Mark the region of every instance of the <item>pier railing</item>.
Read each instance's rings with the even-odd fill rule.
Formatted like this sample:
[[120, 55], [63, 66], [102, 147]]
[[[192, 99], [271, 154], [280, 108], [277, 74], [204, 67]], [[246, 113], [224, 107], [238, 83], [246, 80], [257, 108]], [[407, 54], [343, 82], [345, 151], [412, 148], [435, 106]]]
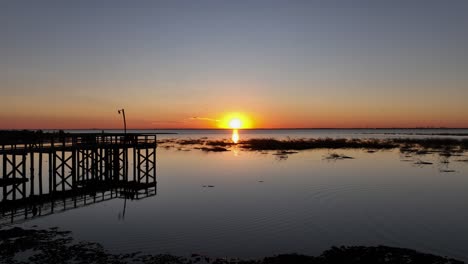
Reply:
[[95, 146], [110, 145], [131, 148], [131, 147], [156, 144], [157, 138], [157, 134], [119, 134], [115, 133], [109, 134], [104, 134], [99, 133], [95, 134], [66, 134], [62, 135], [58, 134], [53, 136], [49, 135], [19, 139], [2, 139], [0, 136], [0, 154], [11, 151], [22, 151], [26, 150], [33, 151], [44, 151], [55, 148], [88, 146]]

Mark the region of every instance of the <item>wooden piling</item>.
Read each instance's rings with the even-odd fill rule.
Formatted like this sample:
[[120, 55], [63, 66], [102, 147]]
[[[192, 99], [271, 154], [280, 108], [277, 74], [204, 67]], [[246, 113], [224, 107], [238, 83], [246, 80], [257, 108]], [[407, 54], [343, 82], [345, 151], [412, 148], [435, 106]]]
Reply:
[[[6, 154], [3, 154], [3, 177], [5, 178], [7, 174], [7, 158]], [[1, 200], [6, 200], [7, 198], [7, 185], [5, 185], [7, 184], [3, 185], [3, 199]], [[4, 146], [2, 149], [4, 150]]]
[[34, 192], [35, 188], [34, 189], [35, 183], [34, 166], [34, 152], [32, 152], [30, 156], [31, 156], [30, 161], [30, 179], [31, 177], [30, 186], [30, 196], [34, 196]]
[[43, 188], [42, 184], [43, 186], [42, 177], [42, 162], [43, 160], [42, 155], [42, 151], [40, 151], [39, 154], [39, 165], [38, 163], [39, 169], [38, 173], [39, 183], [39, 195], [43, 195]]

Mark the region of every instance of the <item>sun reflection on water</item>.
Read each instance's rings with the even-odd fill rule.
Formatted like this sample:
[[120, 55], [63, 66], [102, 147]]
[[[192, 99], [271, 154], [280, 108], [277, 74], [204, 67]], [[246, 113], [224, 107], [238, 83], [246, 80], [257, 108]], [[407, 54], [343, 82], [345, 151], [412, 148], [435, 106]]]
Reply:
[[239, 135], [238, 131], [237, 129], [233, 129], [232, 138], [231, 138], [234, 144], [235, 142], [236, 144], [238, 143], [240, 138]]

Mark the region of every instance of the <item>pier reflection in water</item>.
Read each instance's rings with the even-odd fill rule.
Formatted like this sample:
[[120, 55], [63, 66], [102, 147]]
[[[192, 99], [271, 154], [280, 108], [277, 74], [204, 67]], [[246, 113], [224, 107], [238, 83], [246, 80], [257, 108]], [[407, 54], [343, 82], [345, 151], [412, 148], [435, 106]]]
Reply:
[[[156, 194], [156, 134], [63, 134], [42, 136], [12, 140], [0, 139], [1, 172], [0, 185], [0, 226], [24, 221], [33, 217], [49, 215], [55, 212], [72, 209], [117, 198], [128, 199], [142, 199]], [[129, 162], [132, 168], [129, 173]]]

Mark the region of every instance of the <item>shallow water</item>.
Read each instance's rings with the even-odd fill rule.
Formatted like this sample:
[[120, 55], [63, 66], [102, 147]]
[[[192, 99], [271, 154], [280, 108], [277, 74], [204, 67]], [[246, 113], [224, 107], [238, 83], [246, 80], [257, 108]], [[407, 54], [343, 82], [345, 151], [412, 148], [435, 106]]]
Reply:
[[[199, 253], [217, 257], [257, 258], [282, 253], [295, 252], [316, 255], [333, 245], [384, 245], [409, 248], [468, 261], [468, 163], [455, 161], [461, 157], [452, 157], [449, 164], [441, 164], [438, 155], [423, 155], [408, 161], [397, 150], [368, 153], [362, 150], [337, 150], [333, 152], [350, 156], [355, 159], [330, 161], [324, 158], [331, 152], [327, 150], [309, 150], [290, 155], [282, 159], [270, 152], [265, 154], [234, 149], [228, 152], [207, 153], [200, 150], [180, 151], [175, 148], [157, 148], [157, 195], [138, 201], [127, 201], [125, 219], [122, 219], [124, 200], [117, 199], [28, 221], [19, 226], [43, 228], [57, 226], [64, 230], [72, 231], [76, 239], [99, 242], [111, 251], [120, 252], [142, 251], [150, 253], [170, 253], [176, 255]], [[268, 133], [241, 131], [240, 138], [259, 137], [308, 137], [304, 131]], [[229, 131], [209, 133], [197, 133], [163, 135], [159, 138], [229, 138]], [[431, 165], [414, 165], [417, 159], [435, 162]], [[323, 136], [332, 136], [328, 130]], [[336, 137], [343, 137], [347, 130]], [[455, 170], [448, 174], [445, 169]]]

